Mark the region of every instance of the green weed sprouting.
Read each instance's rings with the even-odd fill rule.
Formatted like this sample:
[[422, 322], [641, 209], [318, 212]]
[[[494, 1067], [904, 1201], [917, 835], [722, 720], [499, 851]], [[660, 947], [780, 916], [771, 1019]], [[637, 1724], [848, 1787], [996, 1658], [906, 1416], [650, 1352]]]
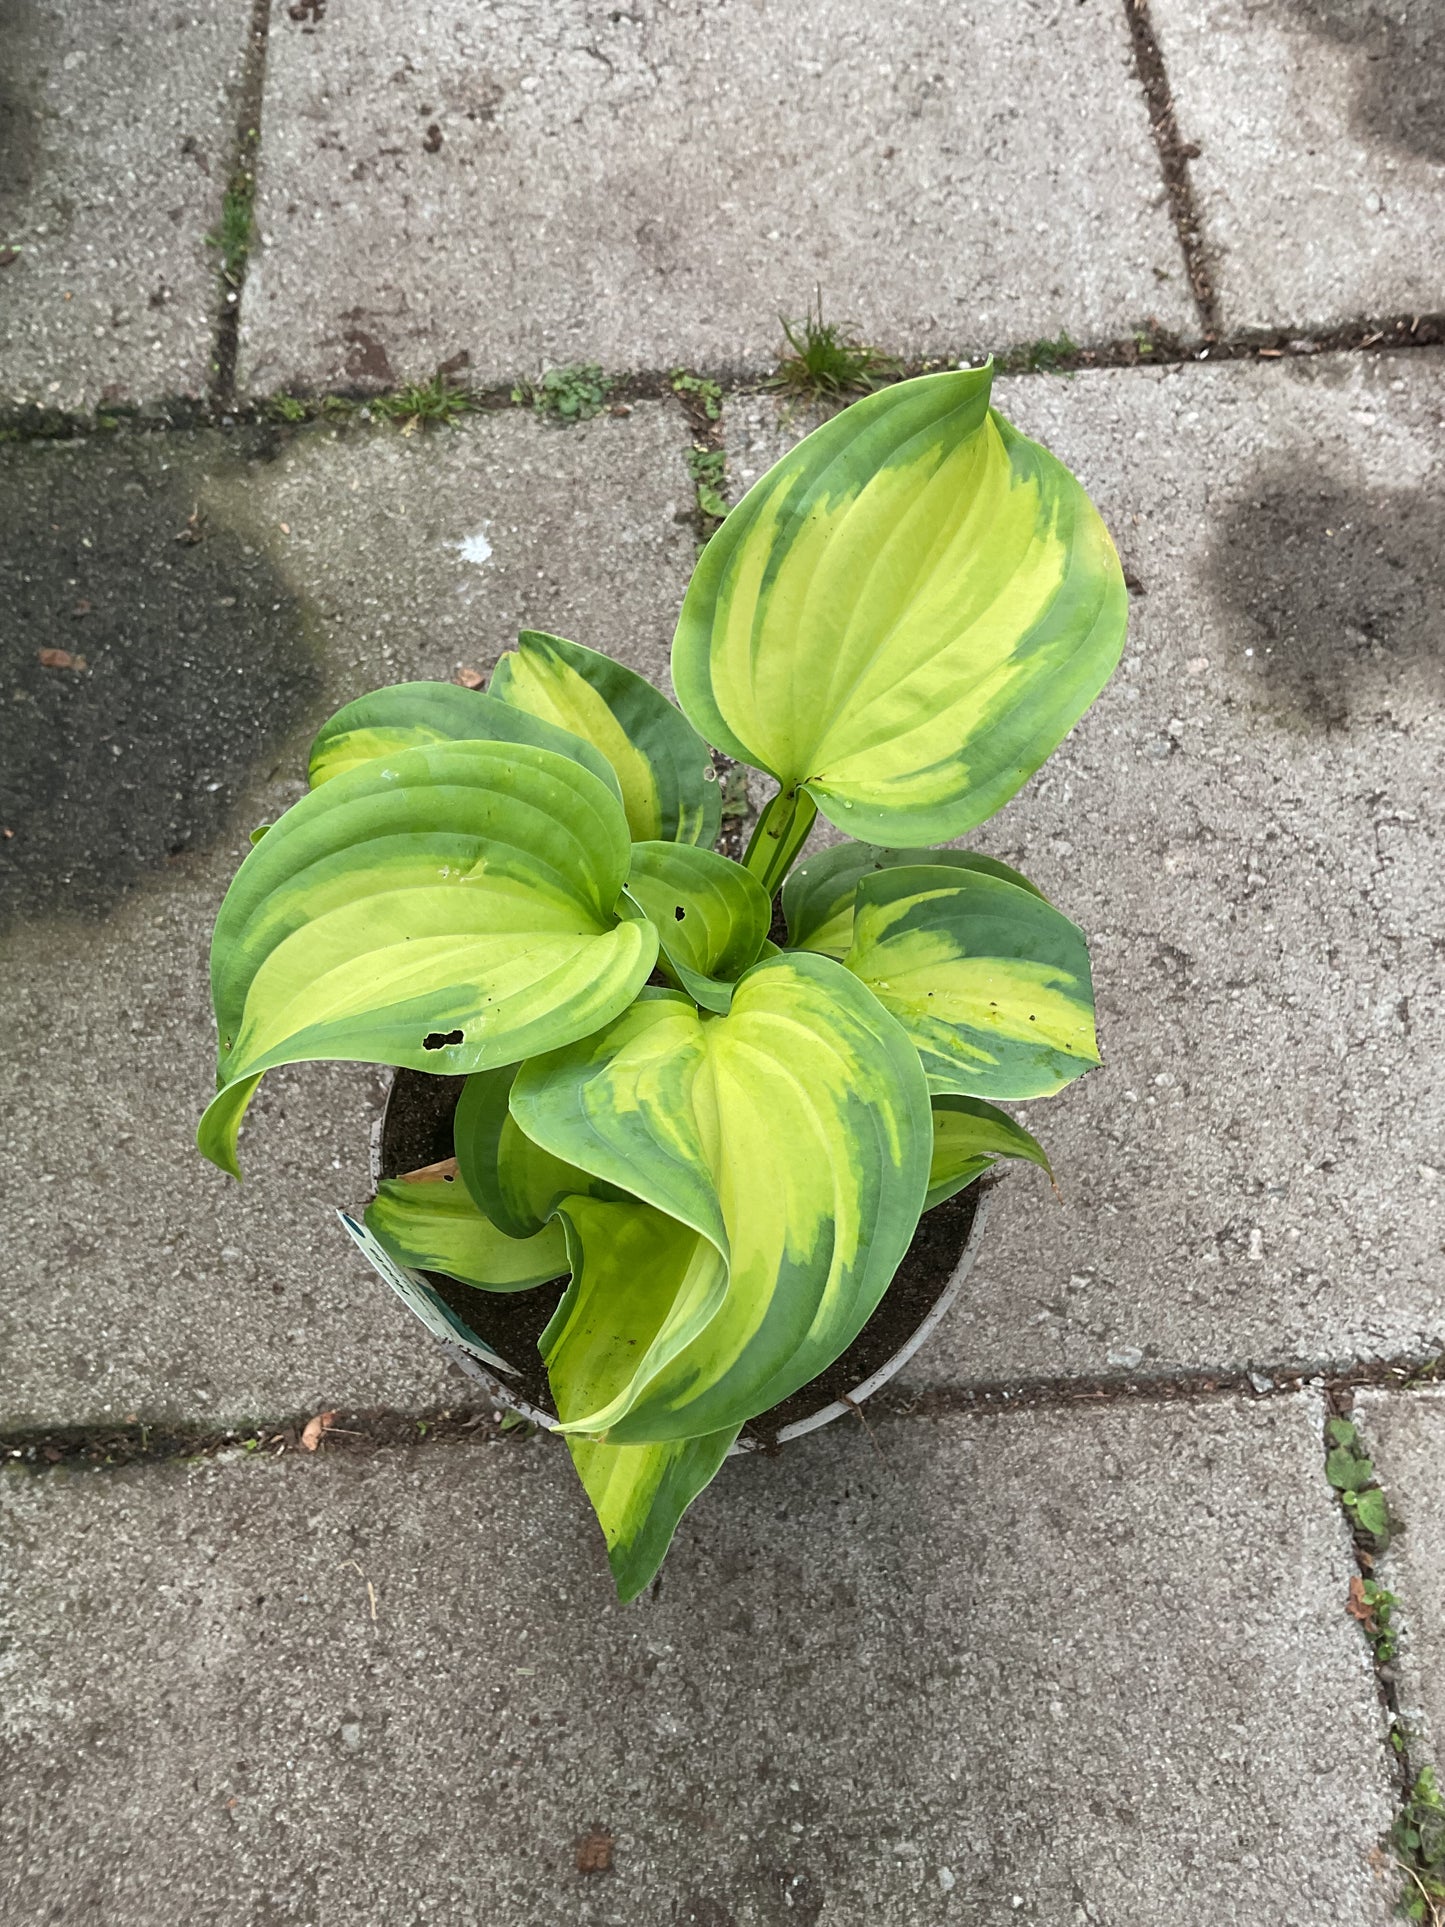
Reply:
[[1331, 1448], [1326, 1459], [1326, 1476], [1338, 1493], [1355, 1529], [1368, 1535], [1381, 1545], [1388, 1541], [1390, 1530], [1390, 1514], [1385, 1496], [1375, 1480], [1373, 1463], [1361, 1450], [1357, 1428], [1348, 1420], [1336, 1417], [1329, 1420], [1326, 1430]]
[[695, 488], [697, 504], [703, 515], [719, 520], [725, 518], [728, 512], [728, 505], [722, 491], [725, 484], [726, 457], [722, 448], [694, 447], [687, 452], [687, 466]]
[[820, 293], [815, 306], [798, 322], [779, 317], [788, 348], [766, 385], [800, 400], [824, 401], [852, 394], [867, 393], [899, 373], [899, 362], [879, 349], [857, 341], [841, 324], [824, 321]]
[[682, 369], [675, 369], [670, 376], [670, 384], [674, 392], [689, 408], [703, 417], [707, 423], [717, 423], [721, 416], [722, 392], [718, 383]]
[[534, 382], [521, 383], [510, 392], [514, 403], [530, 406], [539, 417], [567, 425], [595, 417], [608, 405], [614, 383], [597, 364], [573, 364], [548, 369]]
[[1390, 1841], [1406, 1883], [1397, 1909], [1403, 1918], [1433, 1927], [1445, 1927], [1445, 1803], [1432, 1766], [1422, 1767], [1391, 1830]]

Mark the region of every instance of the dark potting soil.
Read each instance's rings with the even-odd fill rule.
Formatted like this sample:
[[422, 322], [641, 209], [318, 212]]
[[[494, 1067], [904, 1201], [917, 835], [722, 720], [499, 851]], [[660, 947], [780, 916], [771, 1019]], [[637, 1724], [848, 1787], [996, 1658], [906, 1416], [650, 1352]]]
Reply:
[[[820, 1376], [744, 1428], [764, 1444], [773, 1442], [779, 1429], [806, 1417], [850, 1392], [898, 1352], [932, 1309], [954, 1270], [976, 1214], [977, 1183], [924, 1215], [885, 1297], [851, 1346]], [[517, 1293], [487, 1293], [436, 1273], [427, 1273], [428, 1280], [485, 1341], [519, 1370], [507, 1385], [530, 1403], [550, 1413], [556, 1411], [536, 1344], [562, 1295], [564, 1279]], [[395, 1178], [453, 1155], [452, 1119], [465, 1079], [400, 1070], [396, 1074], [381, 1133], [380, 1166], [382, 1178]]]

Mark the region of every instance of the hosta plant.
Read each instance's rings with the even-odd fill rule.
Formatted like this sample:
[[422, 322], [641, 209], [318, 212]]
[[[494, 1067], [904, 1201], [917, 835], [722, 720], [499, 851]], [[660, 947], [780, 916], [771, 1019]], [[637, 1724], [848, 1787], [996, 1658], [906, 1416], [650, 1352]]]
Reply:
[[[366, 1221], [393, 1258], [502, 1293], [569, 1280], [540, 1343], [563, 1434], [603, 1529], [620, 1593], [631, 1597], [654, 1575], [681, 1513], [718, 1469], [742, 1425], [811, 1381], [848, 1348], [884, 1295], [923, 1213], [1003, 1157], [1046, 1159], [1036, 1140], [997, 1105], [1050, 1094], [1097, 1062], [1089, 961], [1082, 932], [1012, 868], [951, 845], [1011, 798], [1081, 716], [1115, 667], [1125, 631], [1126, 588], [1106, 529], [1075, 478], [990, 408], [990, 369], [935, 374], [875, 392], [809, 435], [754, 486], [705, 548], [684, 599], [671, 657], [678, 708], [630, 670], [571, 641], [529, 631], [499, 663], [487, 691], [411, 682], [352, 701], [323, 728], [310, 754], [310, 792], [255, 840], [218, 914], [211, 967], [220, 1046], [218, 1088], [199, 1129], [204, 1153], [237, 1176], [237, 1128], [264, 1072], [302, 1059], [344, 1059], [468, 1077], [455, 1120], [456, 1177], [383, 1184]], [[709, 744], [776, 782], [741, 863], [714, 852], [720, 805]], [[845, 839], [802, 855], [819, 814]]]

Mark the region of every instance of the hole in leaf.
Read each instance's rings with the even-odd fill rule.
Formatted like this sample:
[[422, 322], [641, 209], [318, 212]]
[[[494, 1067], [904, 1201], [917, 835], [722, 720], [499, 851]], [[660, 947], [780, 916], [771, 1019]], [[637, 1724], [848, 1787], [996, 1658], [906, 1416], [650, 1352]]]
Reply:
[[686, 914], [685, 907], [680, 904], [675, 907], [674, 914], [675, 919], [680, 922], [684, 920]]
[[465, 1033], [459, 1028], [446, 1033], [432, 1032], [423, 1039], [423, 1049], [436, 1050], [463, 1043]]

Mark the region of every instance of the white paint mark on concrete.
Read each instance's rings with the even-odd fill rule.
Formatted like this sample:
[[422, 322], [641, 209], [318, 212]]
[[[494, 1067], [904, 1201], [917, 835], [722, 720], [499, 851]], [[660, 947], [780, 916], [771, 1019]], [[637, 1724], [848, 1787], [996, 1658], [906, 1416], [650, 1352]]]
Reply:
[[479, 531], [450, 545], [458, 551], [463, 561], [478, 566], [483, 566], [489, 561], [493, 553], [492, 545], [484, 532]]

